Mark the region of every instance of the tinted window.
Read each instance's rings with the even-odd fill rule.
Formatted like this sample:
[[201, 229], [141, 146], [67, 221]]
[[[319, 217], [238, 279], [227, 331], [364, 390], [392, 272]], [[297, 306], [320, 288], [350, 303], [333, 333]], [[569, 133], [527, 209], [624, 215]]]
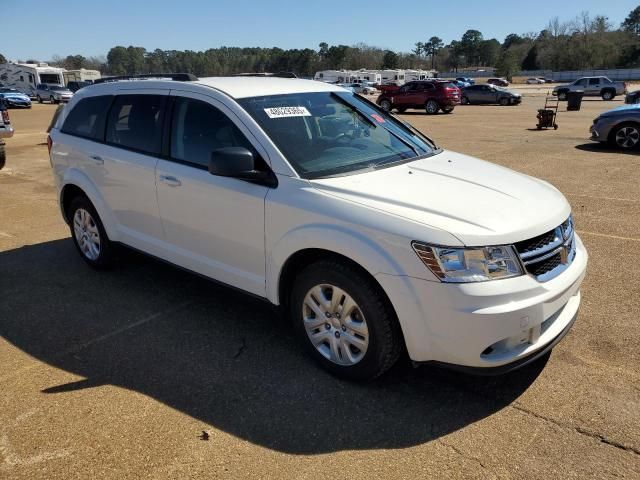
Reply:
[[216, 108], [209, 104], [201, 101], [187, 98], [177, 98], [173, 110], [170, 156], [175, 159], [203, 166], [208, 166], [212, 151], [219, 148], [239, 146], [247, 148], [253, 151], [253, 147], [241, 132], [226, 115]]
[[67, 117], [61, 130], [64, 133], [97, 140], [102, 140], [104, 136], [104, 128], [107, 111], [112, 100], [113, 96], [97, 96], [83, 99], [79, 101]]
[[157, 95], [123, 95], [117, 97], [111, 109], [107, 123], [106, 141], [111, 144], [154, 154], [159, 154], [161, 149], [161, 138], [164, 107], [166, 97]]
[[589, 84], [592, 85], [598, 85], [600, 83], [600, 79], [596, 78], [591, 78], [593, 79], [589, 79]]

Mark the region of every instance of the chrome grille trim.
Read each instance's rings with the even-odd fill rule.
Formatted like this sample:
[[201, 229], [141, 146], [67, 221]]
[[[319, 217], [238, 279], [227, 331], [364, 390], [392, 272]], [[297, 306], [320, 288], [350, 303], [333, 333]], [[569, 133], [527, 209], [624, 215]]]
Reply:
[[541, 282], [545, 282], [561, 274], [572, 262], [576, 254], [576, 248], [574, 240], [574, 227], [571, 215], [566, 221], [554, 229], [531, 239], [516, 243], [515, 246], [526, 272]]

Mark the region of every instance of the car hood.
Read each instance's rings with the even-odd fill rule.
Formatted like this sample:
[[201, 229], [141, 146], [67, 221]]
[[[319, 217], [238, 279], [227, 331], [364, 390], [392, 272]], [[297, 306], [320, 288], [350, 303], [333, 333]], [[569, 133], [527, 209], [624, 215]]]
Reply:
[[[566, 199], [556, 188], [546, 182], [479, 159], [449, 151], [444, 151], [437, 155], [396, 166], [340, 177], [311, 180], [311, 184], [322, 192], [430, 227], [446, 231], [458, 238], [464, 245], [475, 246], [508, 243], [524, 240], [553, 229], [567, 219], [571, 209]], [[417, 239], [429, 242], [429, 237]]]
[[600, 117], [605, 117], [619, 115], [625, 115], [631, 113], [636, 113], [640, 114], [640, 104], [627, 104], [629, 105], [624, 105], [607, 111], [600, 114]]
[[6, 98], [13, 98], [24, 99], [28, 99], [30, 98], [26, 95], [21, 93], [0, 93], [0, 96], [2, 96]]

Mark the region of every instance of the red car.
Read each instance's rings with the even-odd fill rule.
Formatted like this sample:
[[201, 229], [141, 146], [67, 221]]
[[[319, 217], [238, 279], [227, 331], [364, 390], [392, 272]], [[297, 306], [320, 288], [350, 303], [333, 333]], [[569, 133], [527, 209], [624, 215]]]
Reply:
[[409, 82], [400, 87], [390, 88], [386, 88], [378, 98], [377, 103], [383, 110], [388, 111], [395, 109], [401, 114], [409, 108], [418, 109], [425, 109], [427, 114], [436, 114], [440, 109], [445, 113], [451, 113], [456, 105], [460, 105], [461, 95], [460, 90], [452, 83], [447, 81], [430, 80], [432, 81], [415, 81]]

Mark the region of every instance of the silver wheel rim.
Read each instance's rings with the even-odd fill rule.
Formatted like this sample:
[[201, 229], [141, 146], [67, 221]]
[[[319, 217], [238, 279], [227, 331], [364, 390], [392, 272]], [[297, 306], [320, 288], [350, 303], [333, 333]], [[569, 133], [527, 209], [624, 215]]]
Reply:
[[603, 96], [605, 100], [610, 100], [612, 98], [612, 94], [609, 92], [605, 92]]
[[437, 112], [438, 107], [436, 103], [435, 105], [435, 102], [428, 102], [427, 105], [427, 110], [429, 113], [433, 113]]
[[615, 140], [617, 145], [623, 148], [631, 148], [637, 145], [640, 140], [640, 133], [637, 128], [628, 126], [629, 127], [623, 127], [616, 132]]
[[322, 356], [333, 363], [343, 366], [355, 365], [363, 359], [367, 351], [369, 342], [369, 335], [367, 323], [361, 309], [348, 293], [336, 286], [328, 284], [320, 284], [309, 290], [305, 296], [302, 309], [302, 313], [305, 330], [311, 343]]
[[99, 231], [95, 222], [89, 212], [84, 209], [80, 208], [75, 211], [73, 222], [74, 235], [78, 245], [83, 255], [90, 260], [96, 260], [100, 254], [100, 240]]
[[391, 106], [390, 102], [384, 101], [381, 103], [381, 107], [383, 110], [388, 112], [391, 108]]

